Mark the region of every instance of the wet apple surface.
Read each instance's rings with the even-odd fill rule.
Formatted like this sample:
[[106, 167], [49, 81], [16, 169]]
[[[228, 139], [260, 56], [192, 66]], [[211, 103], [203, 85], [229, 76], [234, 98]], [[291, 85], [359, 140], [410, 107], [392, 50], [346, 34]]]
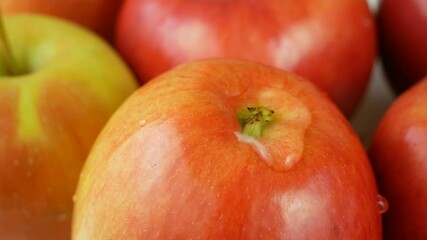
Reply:
[[380, 122], [375, 132], [372, 143], [369, 149], [369, 155], [373, 164], [379, 187], [382, 194], [386, 197], [389, 202], [390, 206], [389, 210], [384, 215], [384, 237], [387, 239], [427, 239], [427, 233], [425, 229], [427, 222], [427, 209], [426, 204], [427, 198], [427, 160], [427, 108], [425, 107], [427, 103], [427, 79], [426, 77], [400, 95], [390, 107]]
[[199, 237], [203, 238], [292, 239], [305, 239], [315, 236], [319, 239], [381, 239], [381, 218], [376, 187], [371, 168], [361, 143], [349, 124], [331, 101], [313, 85], [294, 75], [256, 63], [222, 59], [196, 62], [181, 66], [156, 78], [139, 89], [118, 109], [100, 135], [84, 167], [76, 194], [73, 221], [73, 239], [158, 239]]

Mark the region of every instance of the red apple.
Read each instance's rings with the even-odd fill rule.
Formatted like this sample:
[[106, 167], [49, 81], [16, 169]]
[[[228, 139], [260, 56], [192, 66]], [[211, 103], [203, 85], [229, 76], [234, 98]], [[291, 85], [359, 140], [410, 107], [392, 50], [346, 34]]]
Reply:
[[193, 62], [177, 68], [154, 79], [134, 93], [115, 113], [98, 138], [83, 169], [76, 194], [73, 221], [73, 240], [92, 239], [312, 239], [381, 239], [381, 220], [377, 202], [377, 192], [371, 168], [364, 150], [357, 136], [343, 116], [331, 102], [310, 83], [295, 76], [267, 66], [249, 62], [222, 59]]
[[401, 93], [415, 83], [427, 75], [427, 1], [423, 0], [408, 0], [404, 2], [397, 0], [383, 0], [380, 9], [378, 20], [378, 24], [381, 54], [383, 64], [392, 87], [396, 93]]
[[0, 0], [1, 10], [6, 13], [34, 13], [45, 14], [60, 17], [75, 22], [88, 28], [96, 32], [105, 38], [111, 41], [113, 40], [115, 22], [118, 11], [123, 1], [124, 0]]
[[[0, 40], [0, 240], [22, 240], [26, 239], [39, 240], [59, 239], [63, 240], [70, 239], [71, 229], [72, 198], [82, 166], [96, 137], [110, 116], [127, 96], [136, 89], [137, 83], [127, 66], [113, 49], [98, 37], [76, 25], [55, 18], [30, 15], [5, 16], [5, 26], [10, 45], [10, 51], [6, 51], [4, 38]], [[13, 52], [11, 57], [7, 52]], [[14, 60], [12, 65], [10, 59]]]
[[376, 55], [376, 42], [373, 19], [366, 2], [362, 0], [299, 0], [267, 0], [263, 1], [243, 0], [229, 0], [225, 1], [211, 0], [127, 0], [119, 14], [116, 35], [117, 48], [138, 75], [140, 80], [144, 82], [173, 67], [184, 62], [201, 58], [214, 57], [229, 57], [252, 60], [294, 72], [308, 79], [327, 92], [345, 114], [349, 115], [354, 111], [362, 97], [370, 77], [372, 65]]
[[369, 153], [374, 166], [379, 185], [380, 190], [385, 196], [389, 202], [390, 206], [389, 210], [384, 216], [384, 231], [385, 239], [427, 239], [427, 233], [426, 229], [427, 223], [427, 113], [427, 77], [405, 92], [395, 101], [387, 111], [380, 123], [375, 133]]

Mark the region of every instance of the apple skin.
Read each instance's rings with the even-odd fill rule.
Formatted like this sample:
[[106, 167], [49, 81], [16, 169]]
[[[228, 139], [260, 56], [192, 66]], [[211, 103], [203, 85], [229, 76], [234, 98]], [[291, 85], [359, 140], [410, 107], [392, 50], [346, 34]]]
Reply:
[[123, 61], [111, 47], [97, 36], [78, 26], [53, 17], [30, 15], [17, 15], [4, 17], [5, 27], [18, 71], [14, 76], [5, 76], [4, 67], [0, 68], [0, 239], [71, 239], [71, 216], [73, 205], [72, 199], [83, 164], [96, 137], [110, 116], [117, 108], [137, 87], [137, 81]]
[[427, 131], [427, 78], [425, 78], [414, 85], [397, 98], [389, 108], [380, 122], [375, 132], [372, 143], [369, 150], [369, 155], [374, 167], [375, 172], [380, 190], [387, 199], [390, 205], [389, 210], [383, 215], [384, 221], [384, 235], [385, 239], [427, 239], [427, 232], [425, 228], [427, 224]]
[[[381, 239], [381, 216], [378, 211], [376, 186], [369, 160], [357, 136], [344, 117], [330, 100], [308, 81], [266, 65], [238, 60], [216, 59], [188, 63], [161, 75], [143, 86], [127, 99], [115, 113], [102, 131], [93, 148], [83, 169], [76, 192], [72, 231], [74, 240], [95, 239], [252, 239], [308, 239], [314, 236], [318, 239]], [[240, 127], [235, 114], [240, 109], [258, 104], [273, 110], [275, 117], [257, 140], [265, 149], [251, 145], [237, 137]]]
[[236, 0], [221, 1], [215, 0], [127, 0], [123, 5], [119, 13], [116, 32], [116, 47], [137, 74], [140, 81], [145, 82], [173, 67], [184, 62], [203, 58], [220, 57], [227, 57], [251, 60], [293, 72], [311, 81], [327, 92], [343, 112], [349, 117], [356, 109], [365, 91], [376, 55], [376, 37], [374, 21], [366, 2], [362, 0], [344, 0], [340, 1], [330, 0], [268, 0], [264, 1]]
[[111, 42], [113, 41], [114, 30], [117, 14], [121, 5], [124, 0], [63, 0], [59, 1], [45, 0], [0, 0], [1, 11], [8, 14], [21, 13], [34, 13], [50, 15], [63, 18], [75, 22], [92, 30]]
[[427, 31], [423, 30], [427, 28], [427, 2], [424, 0], [407, 0], [403, 5], [401, 0], [383, 0], [380, 9], [378, 17], [378, 28], [380, 52], [384, 68], [390, 83], [395, 93], [400, 94], [404, 91], [427, 75]]

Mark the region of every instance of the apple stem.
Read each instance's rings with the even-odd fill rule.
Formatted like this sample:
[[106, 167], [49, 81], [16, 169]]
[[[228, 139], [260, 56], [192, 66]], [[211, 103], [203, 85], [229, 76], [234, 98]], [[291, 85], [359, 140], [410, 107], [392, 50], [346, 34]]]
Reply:
[[273, 119], [274, 112], [266, 107], [262, 106], [257, 107], [247, 107], [238, 112], [237, 117], [241, 125], [243, 134], [248, 135], [254, 137], [258, 137], [262, 136], [264, 129], [270, 124]]
[[0, 13], [0, 58], [1, 60], [4, 64], [3, 69], [0, 69], [1, 74], [3, 70], [5, 75], [13, 75], [17, 74], [15, 63], [13, 59], [12, 55], [5, 31], [3, 20], [3, 17]]

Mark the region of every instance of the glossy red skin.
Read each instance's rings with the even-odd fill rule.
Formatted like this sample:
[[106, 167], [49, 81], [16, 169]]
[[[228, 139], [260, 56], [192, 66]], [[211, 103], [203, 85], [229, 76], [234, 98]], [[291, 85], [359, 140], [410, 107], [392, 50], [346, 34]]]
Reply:
[[388, 211], [384, 215], [384, 235], [385, 239], [427, 239], [427, 232], [425, 227], [427, 223], [427, 130], [427, 78], [426, 78], [402, 94], [390, 107], [381, 121], [376, 131], [369, 151], [370, 157], [373, 163], [375, 172], [381, 193], [385, 196], [389, 203], [390, 207]]
[[427, 75], [427, 31], [423, 30], [427, 28], [427, 2], [424, 0], [407, 0], [403, 5], [401, 0], [383, 0], [378, 17], [378, 29], [380, 44], [379, 44], [383, 63], [388, 78], [395, 92], [399, 94]]
[[[191, 63], [160, 76], [136, 91], [112, 117], [98, 139], [84, 167], [76, 194], [73, 221], [73, 239], [226, 239], [313, 239], [381, 239], [381, 218], [377, 206], [377, 193], [372, 171], [364, 150], [355, 133], [343, 116], [329, 100], [308, 82], [297, 77], [272, 68], [252, 63], [227, 60], [216, 60]], [[251, 146], [238, 141], [233, 133], [240, 128], [236, 118], [236, 112], [239, 108], [258, 101], [256, 96], [268, 87], [290, 94], [307, 107], [312, 115], [310, 124], [304, 133], [303, 139], [290, 136], [269, 142], [278, 146], [287, 140], [303, 140], [304, 148], [303, 155], [293, 167], [286, 171], [276, 171], [269, 167]], [[265, 134], [261, 139], [269, 139], [284, 131], [291, 131], [287, 125], [274, 125], [280, 129]], [[290, 113], [298, 105], [289, 107]], [[272, 102], [260, 102], [268, 106]], [[282, 147], [278, 153], [287, 151]]]
[[116, 17], [123, 0], [63, 0], [59, 1], [45, 0], [0, 0], [1, 9], [3, 13], [34, 13], [45, 14], [60, 17], [80, 24], [96, 32], [106, 39], [112, 42], [113, 39]]
[[190, 60], [214, 57], [228, 57], [252, 60], [294, 72], [310, 80], [327, 92], [345, 114], [350, 115], [356, 108], [363, 94], [369, 80], [372, 64], [376, 55], [376, 42], [373, 19], [365, 1], [361, 0], [302, 0], [297, 2], [293, 0], [269, 0], [265, 1], [243, 0], [230, 0], [226, 1], [210, 0], [129, 0], [124, 3], [118, 18], [116, 34], [116, 46], [140, 78], [144, 82], [177, 65]]

